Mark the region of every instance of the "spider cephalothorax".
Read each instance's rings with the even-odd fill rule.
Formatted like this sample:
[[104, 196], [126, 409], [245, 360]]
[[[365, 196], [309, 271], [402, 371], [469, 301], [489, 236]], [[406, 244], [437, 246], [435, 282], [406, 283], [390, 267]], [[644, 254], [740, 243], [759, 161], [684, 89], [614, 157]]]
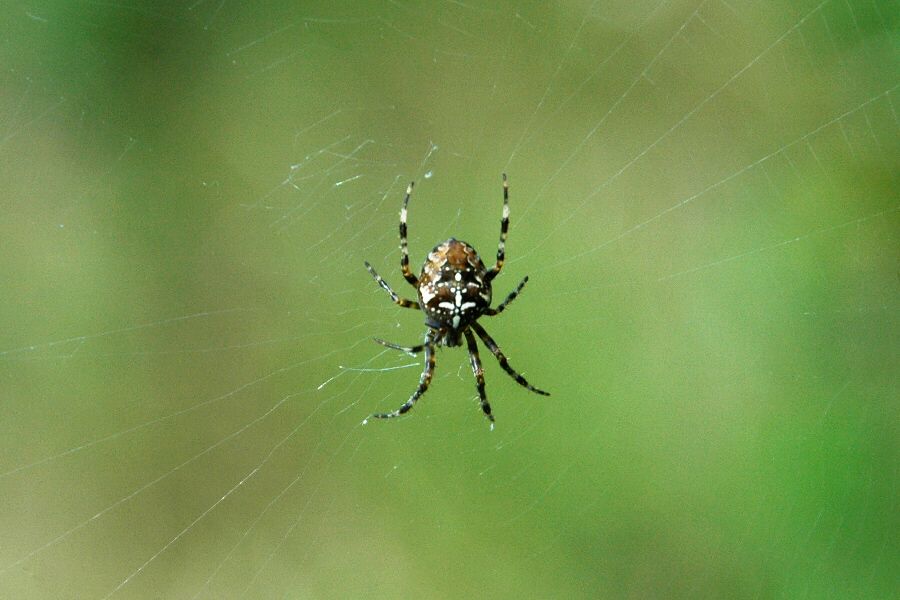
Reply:
[[505, 173], [503, 179], [503, 208], [500, 238], [495, 265], [488, 270], [475, 249], [465, 242], [451, 238], [434, 247], [428, 256], [419, 277], [415, 276], [409, 268], [406, 221], [408, 204], [414, 183], [408, 186], [400, 215], [401, 268], [404, 278], [417, 289], [418, 302], [399, 297], [369, 263], [365, 263], [370, 273], [389, 294], [395, 303], [403, 307], [423, 310], [427, 328], [424, 344], [407, 347], [376, 339], [382, 345], [412, 354], [425, 350], [426, 364], [416, 391], [400, 408], [389, 413], [379, 413], [371, 416], [378, 418], [391, 418], [407, 413], [428, 388], [435, 368], [435, 346], [459, 346], [465, 337], [483, 412], [492, 421], [491, 407], [486, 398], [484, 375], [473, 330], [495, 356], [503, 369], [521, 385], [538, 394], [550, 395], [532, 386], [512, 368], [497, 344], [477, 321], [483, 315], [493, 316], [502, 312], [518, 295], [527, 281], [526, 276], [497, 308], [491, 308], [492, 292], [491, 282], [499, 273], [504, 263], [509, 221], [508, 185]]

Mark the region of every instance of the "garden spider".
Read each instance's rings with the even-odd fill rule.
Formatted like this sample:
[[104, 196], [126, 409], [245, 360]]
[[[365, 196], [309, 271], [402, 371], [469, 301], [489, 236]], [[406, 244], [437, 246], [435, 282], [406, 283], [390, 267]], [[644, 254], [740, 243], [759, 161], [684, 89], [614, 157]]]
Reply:
[[373, 418], [393, 418], [408, 412], [429, 387], [435, 368], [435, 346], [459, 346], [465, 337], [482, 410], [493, 426], [494, 418], [486, 396], [484, 374], [473, 330], [497, 359], [501, 367], [519, 384], [535, 393], [549, 397], [549, 393], [536, 388], [510, 366], [506, 357], [497, 344], [477, 321], [482, 315], [493, 316], [499, 314], [517, 297], [528, 280], [527, 275], [497, 308], [491, 308], [492, 289], [491, 283], [503, 267], [509, 222], [508, 184], [506, 174], [503, 174], [503, 209], [496, 263], [488, 271], [474, 248], [466, 242], [451, 238], [437, 245], [428, 255], [418, 278], [410, 271], [407, 240], [407, 208], [414, 183], [408, 185], [400, 214], [400, 226], [401, 270], [406, 281], [417, 289], [418, 302], [399, 297], [366, 260], [365, 267], [398, 306], [423, 310], [426, 316], [425, 323], [428, 327], [423, 344], [405, 347], [376, 338], [375, 341], [385, 346], [414, 355], [424, 349], [425, 355], [425, 366], [416, 390], [402, 406], [392, 412], [372, 414]]

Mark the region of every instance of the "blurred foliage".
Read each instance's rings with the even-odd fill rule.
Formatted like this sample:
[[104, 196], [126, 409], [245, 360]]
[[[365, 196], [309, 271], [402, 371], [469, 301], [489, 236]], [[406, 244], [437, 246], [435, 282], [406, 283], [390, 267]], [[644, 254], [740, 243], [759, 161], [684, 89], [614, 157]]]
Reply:
[[[898, 589], [898, 283], [897, 2], [368, 3], [200, 2], [189, 3], [10, 2], [3, 6], [0, 82], [0, 272], [7, 296], [0, 306], [0, 596], [13, 598], [152, 597], [374, 597], [889, 598]], [[412, 344], [424, 333], [421, 314], [396, 308], [361, 267], [369, 259], [397, 290], [412, 296], [397, 270], [397, 213], [406, 181], [418, 181], [410, 209], [410, 245], [415, 265], [436, 242], [453, 235], [473, 243], [489, 261], [495, 251], [504, 170], [510, 175], [512, 216], [508, 263], [494, 290], [500, 299], [527, 273], [531, 280], [517, 303], [486, 326], [518, 368], [553, 397], [534, 397], [508, 379], [485, 350], [487, 388], [498, 422], [492, 433], [480, 413], [464, 350], [441, 349], [433, 386], [405, 420], [359, 425], [367, 414], [400, 406], [416, 386], [421, 361], [371, 344], [372, 335]]]

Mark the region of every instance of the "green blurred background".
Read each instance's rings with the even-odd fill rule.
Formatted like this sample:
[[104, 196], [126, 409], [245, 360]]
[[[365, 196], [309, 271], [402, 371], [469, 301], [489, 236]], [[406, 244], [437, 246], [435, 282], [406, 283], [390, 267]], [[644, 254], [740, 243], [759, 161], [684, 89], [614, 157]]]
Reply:
[[[0, 278], [0, 596], [7, 598], [354, 598], [369, 597], [890, 598], [900, 589], [898, 475], [898, 183], [898, 2], [479, 2], [37, 2], [4, 2], [0, 27]], [[489, 261], [496, 249], [503, 171], [510, 176], [512, 215], [507, 268], [494, 284], [499, 298], [527, 274], [532, 280], [514, 306], [485, 325], [521, 371], [551, 398], [522, 390], [483, 352], [496, 430], [481, 416], [464, 350], [441, 349], [433, 386], [406, 419], [360, 425], [369, 413], [398, 407], [415, 388], [422, 362], [371, 343], [373, 335], [412, 345], [424, 334], [421, 314], [396, 308], [362, 268], [369, 259], [394, 287], [411, 296], [398, 271], [397, 214], [407, 180], [418, 181], [408, 220], [415, 268], [433, 244], [452, 235], [473, 243]]]

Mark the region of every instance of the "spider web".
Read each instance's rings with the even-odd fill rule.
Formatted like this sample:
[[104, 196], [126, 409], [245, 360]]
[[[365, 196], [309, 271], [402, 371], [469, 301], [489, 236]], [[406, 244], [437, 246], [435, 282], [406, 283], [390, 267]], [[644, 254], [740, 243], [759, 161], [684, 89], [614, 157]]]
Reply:
[[[898, 3], [681, 1], [546, 3], [272, 3], [255, 8], [223, 0], [182, 3], [9, 3], [4, 7], [0, 104], [0, 160], [3, 167], [0, 269], [7, 298], [0, 306], [0, 596], [17, 598], [426, 597], [890, 597], [898, 584], [897, 513], [898, 203]], [[375, 335], [407, 346], [423, 339], [422, 314], [396, 307], [362, 268], [368, 259], [399, 293], [414, 296], [398, 271], [397, 214], [408, 180], [418, 182], [408, 211], [413, 267], [439, 240], [460, 236], [492, 260], [499, 232], [502, 171], [510, 175], [511, 223], [505, 270], [494, 282], [498, 300], [529, 274], [527, 288], [502, 316], [481, 321], [519, 370], [553, 396], [544, 399], [519, 388], [482, 349], [496, 430], [483, 418], [464, 349], [440, 348], [432, 387], [405, 419], [361, 424], [367, 415], [399, 407], [415, 388], [423, 361], [371, 343]]]

